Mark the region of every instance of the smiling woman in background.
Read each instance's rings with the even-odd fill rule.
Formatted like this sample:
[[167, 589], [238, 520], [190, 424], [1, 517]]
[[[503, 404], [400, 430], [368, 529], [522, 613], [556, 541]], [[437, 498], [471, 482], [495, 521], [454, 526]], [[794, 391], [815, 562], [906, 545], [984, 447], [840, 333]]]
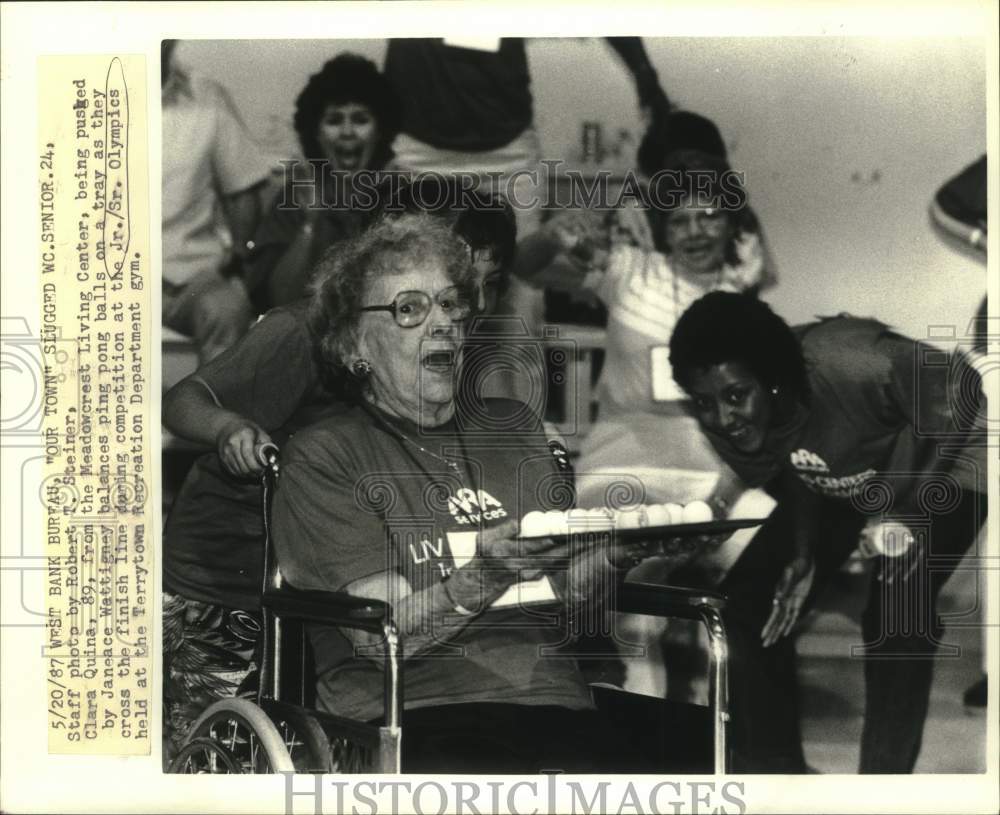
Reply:
[[312, 270], [325, 249], [339, 241], [357, 234], [366, 222], [365, 213], [358, 210], [375, 205], [370, 185], [363, 194], [354, 182], [359, 170], [385, 170], [393, 157], [390, 146], [399, 128], [399, 103], [391, 86], [370, 60], [354, 54], [342, 54], [328, 61], [319, 73], [312, 75], [297, 100], [294, 122], [306, 163], [297, 167], [254, 237], [254, 248], [250, 256], [248, 284], [260, 310], [297, 301], [305, 295]]

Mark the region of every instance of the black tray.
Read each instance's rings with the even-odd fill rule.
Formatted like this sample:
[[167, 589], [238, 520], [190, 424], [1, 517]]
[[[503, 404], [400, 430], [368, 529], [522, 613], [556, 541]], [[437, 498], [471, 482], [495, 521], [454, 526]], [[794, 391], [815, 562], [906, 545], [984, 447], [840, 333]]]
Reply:
[[518, 536], [524, 540], [542, 540], [547, 538], [556, 543], [568, 540], [580, 534], [613, 534], [616, 543], [629, 544], [647, 541], [653, 542], [704, 536], [715, 537], [741, 529], [761, 526], [767, 518], [736, 519], [694, 523], [642, 527], [623, 529], [616, 528], [608, 529], [591, 529], [580, 523], [579, 528], [569, 533], [531, 536]]

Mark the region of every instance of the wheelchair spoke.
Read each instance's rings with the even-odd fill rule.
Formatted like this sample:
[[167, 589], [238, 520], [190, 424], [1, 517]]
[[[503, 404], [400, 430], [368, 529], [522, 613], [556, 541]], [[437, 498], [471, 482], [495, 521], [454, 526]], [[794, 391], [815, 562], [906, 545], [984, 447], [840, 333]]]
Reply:
[[239, 773], [243, 772], [238, 758], [229, 751], [223, 744], [206, 737], [199, 737], [184, 745], [171, 766], [169, 772], [189, 774], [228, 774]]

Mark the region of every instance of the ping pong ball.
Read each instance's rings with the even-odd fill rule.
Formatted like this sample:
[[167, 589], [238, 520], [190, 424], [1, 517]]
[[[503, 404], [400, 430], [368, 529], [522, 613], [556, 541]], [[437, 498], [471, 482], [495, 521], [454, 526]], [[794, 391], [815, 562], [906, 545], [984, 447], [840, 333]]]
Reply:
[[683, 523], [684, 508], [681, 504], [675, 503], [668, 503], [664, 505], [669, 513], [670, 517], [669, 523], [674, 525]]
[[547, 513], [540, 511], [531, 511], [522, 518], [520, 524], [519, 535], [526, 537], [530, 537], [543, 536], [548, 534], [548, 524]]
[[545, 513], [546, 519], [546, 534], [553, 535], [561, 535], [568, 534], [569, 530], [569, 526], [566, 513], [556, 510], [552, 510]]
[[663, 504], [654, 504], [646, 507], [646, 511], [647, 521], [649, 526], [666, 526], [671, 524], [671, 513], [669, 507]]
[[708, 504], [703, 501], [694, 501], [685, 505], [683, 509], [683, 523], [703, 523], [713, 521], [713, 516], [712, 511]]
[[644, 525], [644, 513], [638, 509], [633, 510], [627, 510], [619, 511], [617, 515], [617, 525], [619, 529], [633, 529], [638, 528]]
[[589, 528], [593, 530], [606, 530], [611, 529], [614, 525], [614, 517], [612, 511], [606, 508], [596, 508], [588, 511]]

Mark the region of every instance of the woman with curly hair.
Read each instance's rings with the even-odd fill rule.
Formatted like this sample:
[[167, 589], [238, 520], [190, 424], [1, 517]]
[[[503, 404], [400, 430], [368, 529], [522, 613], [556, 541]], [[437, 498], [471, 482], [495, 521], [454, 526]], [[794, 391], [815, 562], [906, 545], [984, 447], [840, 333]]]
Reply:
[[674, 377], [691, 399], [692, 412], [712, 446], [749, 486], [767, 486], [778, 506], [723, 581], [730, 634], [733, 769], [740, 772], [805, 772], [796, 701], [794, 629], [797, 620], [853, 551], [878, 559], [862, 621], [862, 641], [852, 652], [864, 661], [866, 693], [860, 764], [861, 773], [911, 773], [919, 753], [930, 693], [934, 656], [943, 634], [935, 599], [987, 518], [984, 407], [979, 377], [963, 360], [901, 336], [877, 321], [842, 316], [792, 328], [757, 298], [719, 291], [705, 295], [680, 316], [669, 346]]
[[374, 184], [361, 181], [360, 171], [384, 171], [390, 164], [393, 156], [390, 146], [399, 128], [399, 102], [390, 84], [369, 59], [353, 54], [342, 54], [328, 61], [319, 73], [313, 74], [297, 99], [294, 123], [306, 162], [293, 168], [271, 211], [257, 231], [249, 263], [248, 285], [260, 310], [293, 302], [305, 295], [312, 270], [323, 253], [330, 245], [357, 234], [366, 223], [365, 209], [374, 206]]

